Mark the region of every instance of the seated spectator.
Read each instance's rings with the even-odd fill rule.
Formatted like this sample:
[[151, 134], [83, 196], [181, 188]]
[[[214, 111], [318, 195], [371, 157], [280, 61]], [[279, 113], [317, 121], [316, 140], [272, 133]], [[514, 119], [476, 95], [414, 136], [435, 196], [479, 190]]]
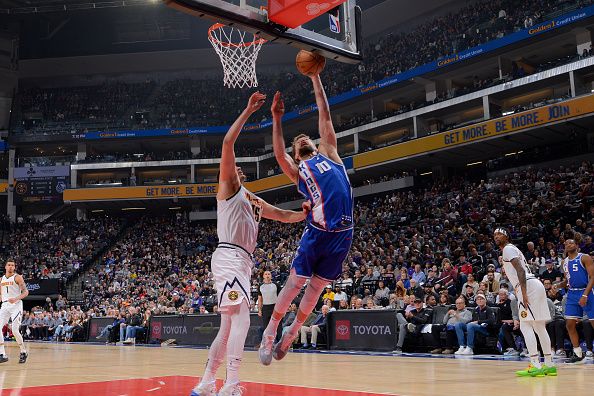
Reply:
[[405, 312], [405, 314], [397, 313], [397, 318], [399, 330], [397, 344], [395, 353], [402, 353], [402, 349], [405, 339], [407, 333], [411, 333], [419, 336], [423, 326], [430, 323], [432, 319], [433, 311], [424, 307], [421, 298], [416, 297], [414, 300], [414, 309]]
[[[455, 327], [459, 323], [469, 323], [472, 319], [472, 313], [466, 307], [464, 299], [461, 297], [456, 298], [456, 309], [449, 309], [443, 320], [443, 325], [437, 324], [432, 325], [432, 334], [436, 348], [431, 351], [432, 354], [450, 354], [454, 353], [454, 349], [458, 345]], [[446, 334], [445, 349], [442, 349], [441, 333], [445, 328]]]
[[554, 348], [554, 353], [555, 357], [563, 358], [567, 357], [564, 347], [564, 341], [567, 335], [565, 318], [563, 312], [563, 305], [560, 303], [556, 304], [549, 298], [547, 301], [552, 320], [546, 324], [547, 331], [550, 337], [552, 347]]
[[325, 333], [327, 324], [327, 316], [329, 312], [329, 309], [327, 305], [323, 305], [321, 312], [316, 318], [310, 326], [302, 326], [300, 330], [302, 348], [306, 349], [310, 348], [310, 345], [307, 340], [307, 335], [311, 334], [311, 348], [316, 349], [317, 347], [317, 338], [320, 333]]
[[378, 287], [375, 292], [373, 299], [373, 301], [374, 305], [379, 306], [385, 307], [389, 304], [389, 300], [390, 290], [386, 287], [385, 286], [384, 281], [380, 280], [378, 283]]
[[562, 275], [560, 271], [555, 268], [554, 269], [554, 264], [553, 260], [549, 259], [546, 262], [544, 271], [540, 274], [539, 279], [543, 280], [547, 279], [554, 283], [556, 283], [560, 282], [563, 275]]
[[[458, 355], [474, 355], [474, 347], [475, 335], [477, 332], [486, 336], [489, 335], [489, 331], [496, 326], [497, 317], [495, 312], [492, 308], [487, 306], [487, 301], [484, 294], [478, 294], [476, 297], [477, 306], [472, 317], [472, 321], [467, 324], [461, 322], [455, 325], [455, 328], [460, 348], [454, 353]], [[465, 331], [468, 333], [465, 335]]]
[[521, 332], [519, 328], [520, 324], [518, 314], [517, 304], [513, 303], [509, 298], [509, 292], [505, 289], [499, 289], [498, 300], [495, 306], [499, 307], [499, 314], [502, 324], [499, 330], [498, 339], [505, 356], [519, 356], [521, 351], [517, 349], [514, 336], [521, 336]]
[[469, 289], [467, 289], [467, 286], [471, 286], [473, 290], [474, 295], [475, 294], [477, 293], [479, 288], [479, 284], [475, 279], [474, 275], [471, 273], [467, 275], [467, 280], [464, 284], [462, 288], [462, 294], [465, 295]]
[[130, 307], [129, 311], [130, 313], [130, 320], [126, 329], [126, 338], [123, 344], [136, 344], [136, 332], [142, 330], [143, 330], [142, 322], [144, 317], [140, 314], [140, 310], [138, 308]]

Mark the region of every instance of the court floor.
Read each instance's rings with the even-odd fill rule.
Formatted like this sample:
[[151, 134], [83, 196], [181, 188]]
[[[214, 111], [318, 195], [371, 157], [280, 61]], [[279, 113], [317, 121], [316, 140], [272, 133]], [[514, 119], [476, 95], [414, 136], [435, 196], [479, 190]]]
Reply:
[[[568, 391], [572, 396], [592, 394], [594, 379], [594, 363], [575, 366], [559, 364], [559, 377], [531, 378], [515, 378], [514, 370], [526, 367], [527, 363], [523, 361], [484, 357], [474, 358], [461, 357], [445, 358], [417, 355], [394, 356], [390, 354], [374, 355], [336, 353], [291, 353], [281, 362], [274, 361], [270, 367], [264, 367], [259, 363], [256, 352], [249, 351], [245, 353], [241, 374], [247, 395], [329, 396], [334, 395], [357, 396], [384, 395], [428, 395], [449, 394], [522, 396], [527, 395], [558, 395]], [[30, 357], [25, 365], [18, 365], [18, 349], [14, 343], [6, 343], [10, 362], [0, 365], [0, 396], [58, 395], [63, 396], [93, 395], [136, 396], [188, 395], [201, 375], [207, 355], [207, 350], [176, 347], [111, 346], [80, 344], [29, 343]], [[219, 379], [224, 377], [224, 368], [220, 368]]]

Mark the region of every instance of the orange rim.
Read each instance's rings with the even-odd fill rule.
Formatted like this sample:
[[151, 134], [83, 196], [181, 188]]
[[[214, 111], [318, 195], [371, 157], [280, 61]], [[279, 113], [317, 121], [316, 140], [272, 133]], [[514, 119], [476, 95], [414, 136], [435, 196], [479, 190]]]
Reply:
[[258, 38], [253, 41], [242, 43], [236, 44], [238, 43], [227, 43], [221, 41], [213, 35], [213, 32], [226, 26], [221, 23], [216, 23], [209, 28], [208, 32], [208, 36], [210, 40], [222, 46], [227, 47], [236, 47], [234, 48], [243, 47], [248, 47], [250, 46], [264, 44], [267, 40], [262, 38]]

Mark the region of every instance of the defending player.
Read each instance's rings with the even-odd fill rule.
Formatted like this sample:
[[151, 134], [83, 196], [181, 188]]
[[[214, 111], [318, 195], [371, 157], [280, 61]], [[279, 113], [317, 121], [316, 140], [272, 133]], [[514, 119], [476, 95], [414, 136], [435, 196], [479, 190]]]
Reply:
[[578, 252], [578, 245], [574, 239], [567, 239], [565, 242], [565, 252], [567, 256], [563, 263], [563, 267], [567, 278], [563, 281], [552, 286], [556, 289], [568, 287], [567, 299], [566, 303], [565, 312], [566, 325], [573, 348], [573, 353], [569, 360], [570, 363], [583, 363], [583, 352], [579, 344], [579, 336], [576, 329], [577, 321], [582, 319], [584, 311], [590, 320], [590, 324], [594, 326], [594, 297], [592, 290], [594, 283], [594, 263], [592, 257]]
[[219, 396], [234, 396], [241, 395], [242, 391], [239, 385], [239, 369], [241, 364], [245, 340], [250, 326], [250, 282], [253, 266], [252, 253], [256, 246], [259, 222], [262, 217], [288, 223], [304, 221], [310, 208], [305, 203], [302, 212], [283, 210], [269, 204], [248, 191], [242, 184], [245, 180], [245, 176], [235, 162], [234, 144], [248, 118], [263, 105], [266, 96], [256, 91], [250, 98], [248, 105], [228, 131], [223, 142], [217, 198], [217, 231], [219, 243], [210, 261], [216, 284], [221, 322], [220, 329], [211, 347], [204, 376], [192, 392], [191, 396], [217, 396], [215, 384], [216, 373], [226, 354], [227, 360], [227, 376], [225, 384], [218, 393]]
[[[530, 271], [523, 253], [514, 245], [509, 242], [510, 234], [504, 227], [498, 227], [494, 233], [495, 244], [502, 249], [502, 263], [506, 273], [514, 289], [519, 307], [520, 329], [524, 337], [530, 357], [530, 364], [528, 369], [515, 372], [519, 376], [544, 377], [545, 375], [556, 376], [557, 371], [552, 362], [551, 347], [551, 341], [546, 329], [546, 322], [551, 320], [550, 314], [547, 303], [546, 293], [543, 285]], [[538, 336], [544, 356], [544, 364], [541, 364], [536, 336]]]
[[[337, 152], [337, 141], [325, 92], [319, 75], [311, 76], [319, 113], [319, 125], [320, 143], [317, 148], [309, 137], [303, 134], [297, 136], [293, 141], [293, 158], [285, 152], [285, 144], [282, 131], [282, 117], [284, 113], [284, 104], [279, 91], [275, 95], [272, 107], [273, 123], [273, 144], [275, 156], [282, 170], [297, 186], [299, 192], [309, 200], [312, 206], [302, 238], [292, 265], [290, 275], [278, 298], [272, 317], [264, 333], [259, 352], [260, 361], [265, 365], [269, 365], [273, 357], [278, 360], [284, 357], [302, 325], [315, 306], [325, 285], [338, 278], [342, 271], [342, 264], [348, 253], [352, 242], [353, 230], [353, 198], [351, 185], [344, 166]], [[274, 338], [279, 324], [291, 302], [299, 292], [309, 277], [310, 281], [300, 304], [295, 320], [272, 350]]]
[[[2, 306], [0, 309], [0, 330], [12, 319], [12, 323], [11, 330], [20, 349], [20, 354], [19, 363], [25, 363], [27, 359], [28, 355], [24, 345], [23, 339], [19, 329], [21, 324], [23, 309], [23, 304], [22, 300], [29, 295], [26, 285], [22, 276], [16, 273], [16, 262], [12, 259], [8, 259], [5, 266], [6, 274], [1, 278], [0, 291]], [[5, 351], [4, 340], [0, 334], [0, 364], [8, 361], [7, 355]]]

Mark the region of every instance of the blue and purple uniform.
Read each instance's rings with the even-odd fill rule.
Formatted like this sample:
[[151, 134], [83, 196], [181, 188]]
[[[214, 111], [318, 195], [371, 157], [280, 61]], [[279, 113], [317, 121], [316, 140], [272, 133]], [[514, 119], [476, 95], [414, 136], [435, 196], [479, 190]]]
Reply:
[[315, 274], [320, 277], [329, 281], [333, 281], [339, 277], [342, 271], [342, 264], [348, 254], [352, 242], [353, 230], [353, 194], [351, 185], [344, 165], [333, 161], [322, 154], [318, 153], [311, 158], [300, 162], [299, 167], [298, 191], [311, 203], [312, 209], [308, 216], [306, 226], [295, 258], [292, 265], [298, 276], [309, 277]]
[[585, 307], [579, 306], [579, 301], [584, 293], [589, 281], [588, 273], [581, 260], [583, 253], [579, 253], [574, 259], [570, 259], [567, 257], [563, 264], [564, 270], [567, 277], [569, 290], [567, 294], [567, 298], [565, 310], [565, 318], [581, 319], [585, 312], [589, 320], [594, 320], [594, 292], [591, 292], [589, 296]]

